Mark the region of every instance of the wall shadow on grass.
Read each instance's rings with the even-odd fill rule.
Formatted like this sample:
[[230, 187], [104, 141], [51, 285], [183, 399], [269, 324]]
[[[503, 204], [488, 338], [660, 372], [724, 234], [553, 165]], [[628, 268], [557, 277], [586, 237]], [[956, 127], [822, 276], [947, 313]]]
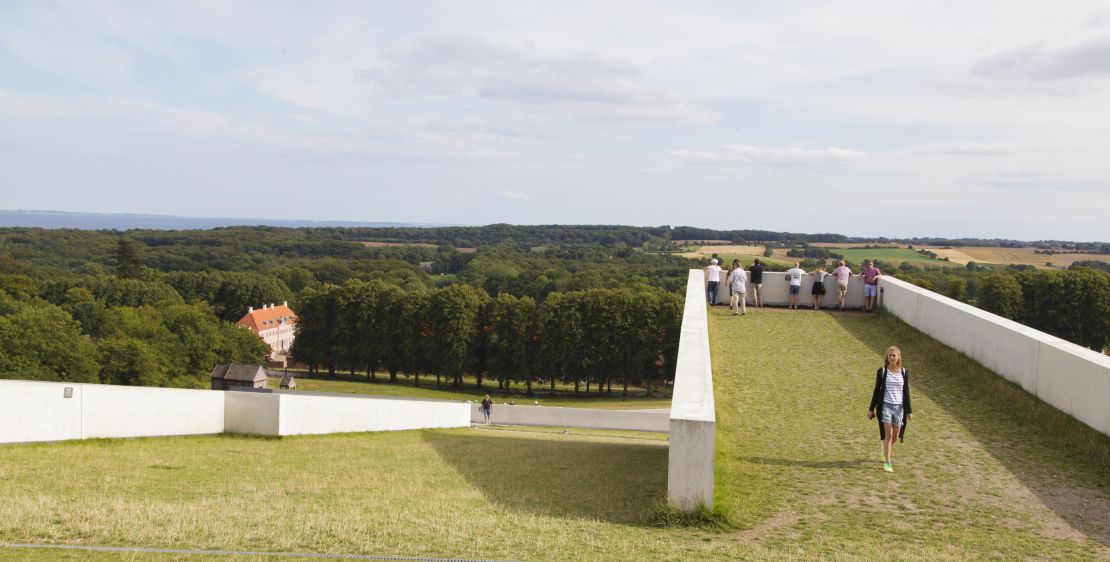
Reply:
[[813, 461], [806, 461], [793, 459], [779, 458], [745, 456], [735, 457], [742, 462], [775, 466], [782, 466], [796, 468], [829, 469], [843, 470], [848, 469], [863, 469], [872, 470], [875, 461], [868, 459]]
[[[889, 345], [897, 345], [902, 349], [911, 377], [911, 395], [925, 395], [958, 421], [979, 443], [1047, 507], [1089, 538], [1110, 547], [1110, 444], [1109, 438], [1039, 399], [957, 351], [916, 330], [892, 314], [882, 311], [867, 323], [837, 316], [837, 321], [844, 330], [881, 356]], [[907, 439], [914, 435], [911, 427]]]
[[668, 451], [666, 444], [637, 442], [619, 443], [582, 441], [572, 436], [552, 439], [514, 432], [498, 432], [495, 436], [478, 430], [469, 432], [423, 432], [423, 439], [434, 448], [437, 454], [495, 505], [509, 510], [568, 518], [580, 518], [626, 524], [646, 524], [652, 505], [666, 494]]

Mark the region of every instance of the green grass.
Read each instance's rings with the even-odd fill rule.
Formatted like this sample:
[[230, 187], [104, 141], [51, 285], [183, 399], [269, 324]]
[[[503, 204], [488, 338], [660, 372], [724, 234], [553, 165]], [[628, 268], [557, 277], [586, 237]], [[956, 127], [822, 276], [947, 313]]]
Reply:
[[[575, 396], [572, 386], [558, 384], [556, 395], [551, 395], [547, 386], [533, 385], [534, 396], [524, 396], [524, 385], [517, 383], [512, 384], [511, 394], [507, 395], [497, 389], [496, 382], [486, 381], [483, 389], [476, 388], [473, 377], [465, 377], [463, 388], [457, 390], [444, 380], [440, 388], [436, 388], [434, 377], [421, 377], [421, 386], [416, 387], [412, 378], [399, 377], [396, 383], [387, 383], [388, 376], [378, 375], [377, 381], [369, 381], [363, 377], [351, 378], [308, 378], [295, 374], [298, 390], [306, 391], [363, 394], [383, 396], [397, 396], [443, 400], [481, 400], [486, 393], [497, 403], [537, 404], [545, 406], [617, 409], [653, 409], [670, 407], [669, 387], [666, 392], [655, 391], [655, 396], [648, 397], [644, 389], [630, 388], [628, 397], [621, 396], [621, 390], [615, 386], [611, 392], [597, 392], [595, 388], [589, 393], [582, 392]], [[278, 388], [280, 378], [270, 378], [269, 388]]]
[[[961, 355], [912, 329], [893, 316], [774, 310], [752, 310], [747, 317], [733, 317], [715, 309], [710, 316], [718, 423], [716, 506], [739, 531], [735, 534], [772, 550], [791, 549], [806, 557], [835, 559], [851, 551], [865, 558], [880, 558], [885, 548], [896, 548], [900, 560], [1002, 558], [1094, 559], [1110, 557], [1110, 440], [1040, 401]], [[911, 378], [914, 413], [904, 443], [895, 445], [895, 474], [882, 473], [876, 422], [865, 419], [874, 376], [887, 345], [901, 346]]]
[[935, 259], [918, 253], [914, 250], [903, 248], [875, 248], [871, 249], [861, 248], [826, 248], [832, 252], [842, 255], [846, 261], [862, 265], [866, 260], [873, 259], [889, 263], [911, 262], [920, 265], [948, 266], [953, 267], [964, 267], [959, 264], [947, 261]]
[[[0, 447], [0, 542], [47, 543], [532, 560], [831, 560], [1110, 559], [1110, 441], [890, 316], [758, 309], [734, 318], [722, 310], [710, 310], [717, 412], [716, 513], [687, 519], [659, 507], [666, 491], [667, 447], [662, 435], [549, 428], [481, 428], [253, 439], [228, 436], [92, 441]], [[901, 345], [911, 372], [915, 412], [905, 443], [896, 445], [894, 475], [881, 472], [876, 425], [865, 417], [874, 373], [886, 345]], [[260, 560], [256, 558], [15, 550], [0, 548], [2, 560]]]

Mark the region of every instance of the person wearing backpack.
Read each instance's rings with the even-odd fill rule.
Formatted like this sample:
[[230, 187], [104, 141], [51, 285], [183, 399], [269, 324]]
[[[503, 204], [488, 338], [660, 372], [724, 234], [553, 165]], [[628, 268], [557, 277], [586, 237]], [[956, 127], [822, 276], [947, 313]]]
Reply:
[[897, 346], [891, 346], [886, 350], [884, 366], [876, 372], [875, 385], [867, 414], [868, 420], [879, 417], [879, 431], [882, 442], [884, 472], [894, 472], [891, 455], [894, 441], [904, 437], [907, 422], [912, 419], [912, 406], [910, 396], [908, 371], [903, 368], [901, 351]]

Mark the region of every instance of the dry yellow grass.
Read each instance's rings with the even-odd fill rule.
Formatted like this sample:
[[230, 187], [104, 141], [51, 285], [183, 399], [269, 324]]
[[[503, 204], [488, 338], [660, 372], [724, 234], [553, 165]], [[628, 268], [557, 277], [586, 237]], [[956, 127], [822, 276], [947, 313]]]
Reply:
[[963, 264], [973, 261], [980, 264], [1025, 265], [1032, 265], [1039, 268], [1049, 268], [1045, 264], [1050, 263], [1059, 268], [1067, 267], [1078, 261], [1094, 260], [1110, 263], [1110, 255], [1088, 254], [1057, 254], [1049, 255], [1036, 253], [1035, 248], [957, 247], [947, 249], [933, 246], [922, 246], [922, 248], [930, 250], [942, 258], [947, 256], [951, 262]]
[[748, 245], [710, 245], [700, 247], [697, 251], [687, 252], [679, 255], [692, 259], [698, 259], [715, 254], [723, 254], [762, 257], [764, 250], [764, 246]]

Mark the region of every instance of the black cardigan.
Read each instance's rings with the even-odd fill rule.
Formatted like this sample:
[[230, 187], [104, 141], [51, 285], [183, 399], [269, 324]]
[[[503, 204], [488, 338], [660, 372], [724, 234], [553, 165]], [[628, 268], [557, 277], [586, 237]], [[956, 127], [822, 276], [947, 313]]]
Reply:
[[[886, 378], [886, 368], [879, 368], [876, 374], [876, 380], [870, 405], [869, 406], [869, 411], [875, 411], [877, 421], [878, 420], [880, 439], [885, 439], [885, 429], [881, 421], [882, 415], [881, 409], [883, 402], [883, 397], [885, 392]], [[908, 420], [908, 415], [912, 413], [912, 409], [909, 385], [909, 374], [908, 370], [903, 369], [903, 421], [899, 435], [899, 441], [904, 440], [904, 436], [907, 428]]]

